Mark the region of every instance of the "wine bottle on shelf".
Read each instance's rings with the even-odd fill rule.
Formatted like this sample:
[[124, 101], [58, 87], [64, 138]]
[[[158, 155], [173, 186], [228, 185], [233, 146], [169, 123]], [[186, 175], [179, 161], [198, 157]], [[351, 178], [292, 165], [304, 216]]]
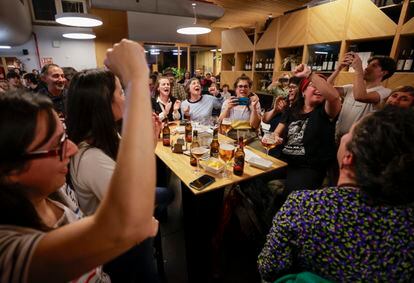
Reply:
[[271, 68], [269, 69], [274, 70], [274, 60], [275, 59], [271, 58]]
[[327, 71], [332, 71], [334, 66], [334, 56], [332, 52], [329, 56], [327, 67]]
[[265, 59], [264, 70], [266, 70], [267, 72], [268, 68], [268, 61], [269, 63], [268, 58]]
[[263, 70], [263, 60], [261, 59], [259, 59], [259, 70]]
[[409, 56], [407, 57], [404, 64], [403, 71], [409, 72], [410, 71], [413, 69], [414, 52], [414, 49], [411, 49]]
[[323, 54], [323, 59], [324, 57], [322, 64], [322, 71], [326, 71], [328, 66], [328, 56], [326, 53], [324, 56]]
[[257, 71], [259, 68], [259, 59], [256, 59], [255, 70]]
[[332, 71], [335, 71], [338, 65], [338, 54], [335, 54], [333, 59], [333, 63], [334, 62]]
[[405, 65], [406, 57], [406, 50], [404, 49], [401, 54], [397, 62], [396, 71], [403, 71], [404, 65]]

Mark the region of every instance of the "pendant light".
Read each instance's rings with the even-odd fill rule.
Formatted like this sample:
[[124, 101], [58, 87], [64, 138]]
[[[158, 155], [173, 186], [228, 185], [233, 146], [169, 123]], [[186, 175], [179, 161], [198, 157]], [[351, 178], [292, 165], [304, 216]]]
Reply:
[[205, 34], [211, 32], [211, 30], [208, 26], [204, 25], [201, 25], [197, 24], [196, 9], [196, 3], [192, 3], [192, 6], [194, 14], [194, 22], [192, 25], [182, 26], [178, 27], [177, 32], [178, 33], [188, 35], [196, 35]]
[[58, 23], [69, 26], [84, 27], [95, 27], [99, 26], [103, 24], [102, 19], [99, 17], [91, 14], [81, 13], [68, 13], [64, 12], [66, 13], [59, 13], [55, 15], [55, 19]]

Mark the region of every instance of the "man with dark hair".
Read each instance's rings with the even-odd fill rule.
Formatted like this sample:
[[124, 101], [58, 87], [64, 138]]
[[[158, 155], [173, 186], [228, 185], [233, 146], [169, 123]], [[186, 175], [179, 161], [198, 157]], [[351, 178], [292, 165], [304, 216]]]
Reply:
[[21, 78], [19, 74], [14, 71], [11, 71], [7, 73], [6, 78], [8, 82], [9, 88], [9, 90], [14, 90], [18, 89], [22, 87], [20, 78]]
[[68, 89], [69, 87], [70, 82], [74, 76], [77, 72], [77, 70], [75, 68], [71, 67], [63, 67], [62, 69], [64, 73], [65, 79], [66, 79], [65, 88]]
[[40, 93], [48, 96], [53, 102], [54, 108], [61, 118], [65, 116], [66, 93], [65, 86], [66, 81], [64, 73], [62, 69], [58, 65], [54, 64], [47, 64], [42, 68], [41, 73], [41, 77], [42, 81], [46, 84], [47, 88], [41, 90]]
[[26, 88], [31, 92], [39, 92], [40, 90], [40, 88], [38, 76], [33, 73], [27, 73], [23, 76], [23, 80], [24, 79], [26, 84]]
[[378, 107], [390, 95], [391, 90], [382, 86], [382, 81], [392, 76], [395, 71], [396, 67], [395, 61], [389, 57], [385, 57], [375, 56], [369, 59], [367, 67], [363, 70], [361, 58], [355, 52], [350, 52], [345, 55], [344, 60], [340, 63], [335, 71], [328, 80], [331, 84], [341, 69], [347, 66], [352, 66], [355, 71], [353, 84], [345, 85], [337, 88], [341, 95], [344, 99], [342, 109], [339, 116], [336, 128], [336, 135], [338, 139], [343, 135], [348, 132], [352, 125], [362, 117], [368, 113], [375, 111]]

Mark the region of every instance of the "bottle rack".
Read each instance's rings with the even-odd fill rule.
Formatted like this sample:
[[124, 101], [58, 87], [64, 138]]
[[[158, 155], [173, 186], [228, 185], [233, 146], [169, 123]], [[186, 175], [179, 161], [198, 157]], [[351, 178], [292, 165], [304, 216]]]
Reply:
[[340, 49], [340, 43], [319, 44], [308, 45], [308, 56], [307, 63], [313, 71], [324, 72], [328, 73], [334, 71], [338, 62], [339, 53]]
[[254, 67], [255, 72], [264, 72], [273, 73], [274, 67], [275, 50], [273, 49], [268, 49], [270, 50], [266, 50], [256, 51], [256, 56], [255, 69]]
[[[414, 47], [414, 0], [403, 0], [397, 3], [392, 0], [360, 0], [356, 1], [344, 0], [337, 0], [321, 5], [293, 12], [273, 19], [269, 29], [264, 31], [259, 41], [251, 45], [252, 41], [247, 35], [243, 36], [236, 30], [227, 30], [222, 33], [223, 50], [228, 53], [251, 52], [254, 63], [251, 72], [254, 82], [255, 90], [261, 89], [262, 73], [272, 73], [274, 79], [283, 73], [291, 72], [296, 64], [305, 63], [312, 65], [317, 61], [322, 62], [322, 67], [317, 67], [317, 71], [327, 73], [332, 71], [330, 67], [341, 60], [346, 52], [353, 48], [356, 52], [368, 52], [364, 54], [390, 56], [396, 60], [406, 60]], [[412, 66], [409, 71], [398, 71], [389, 79], [383, 82], [384, 87], [394, 88], [400, 85], [414, 85], [414, 70]], [[274, 49], [274, 70], [265, 71], [255, 67], [257, 60], [269, 58], [265, 53]], [[352, 83], [354, 76], [351, 71], [342, 70], [334, 83], [339, 85]], [[237, 70], [231, 74], [227, 72], [223, 78], [226, 83], [233, 84], [234, 77], [241, 72]], [[327, 52], [326, 56], [315, 57], [316, 51]], [[335, 24], [331, 22], [332, 14], [338, 15]], [[329, 51], [323, 50], [326, 45]], [[284, 61], [292, 61], [284, 65]], [[325, 61], [326, 71], [323, 65]]]

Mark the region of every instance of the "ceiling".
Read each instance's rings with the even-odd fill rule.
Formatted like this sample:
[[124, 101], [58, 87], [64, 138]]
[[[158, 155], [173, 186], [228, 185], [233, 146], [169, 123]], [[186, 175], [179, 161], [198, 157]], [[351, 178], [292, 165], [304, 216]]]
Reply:
[[270, 13], [274, 17], [282, 15], [287, 11], [299, 8], [310, 2], [321, 1], [328, 1], [326, 0], [227, 0], [125, 0], [121, 1], [117, 0], [90, 0], [91, 6], [97, 8], [131, 11], [147, 13], [172, 15], [186, 17], [193, 17], [192, 3], [196, 3], [196, 8], [197, 18], [202, 19], [209, 20], [212, 27], [224, 28], [245, 27], [254, 27], [256, 22], [264, 23]]
[[282, 15], [287, 11], [299, 8], [307, 4], [311, 0], [211, 0], [209, 1], [224, 8], [225, 12], [223, 16], [211, 23], [212, 27], [230, 28], [239, 27], [253, 27], [256, 22], [263, 23], [270, 14], [275, 17]]

